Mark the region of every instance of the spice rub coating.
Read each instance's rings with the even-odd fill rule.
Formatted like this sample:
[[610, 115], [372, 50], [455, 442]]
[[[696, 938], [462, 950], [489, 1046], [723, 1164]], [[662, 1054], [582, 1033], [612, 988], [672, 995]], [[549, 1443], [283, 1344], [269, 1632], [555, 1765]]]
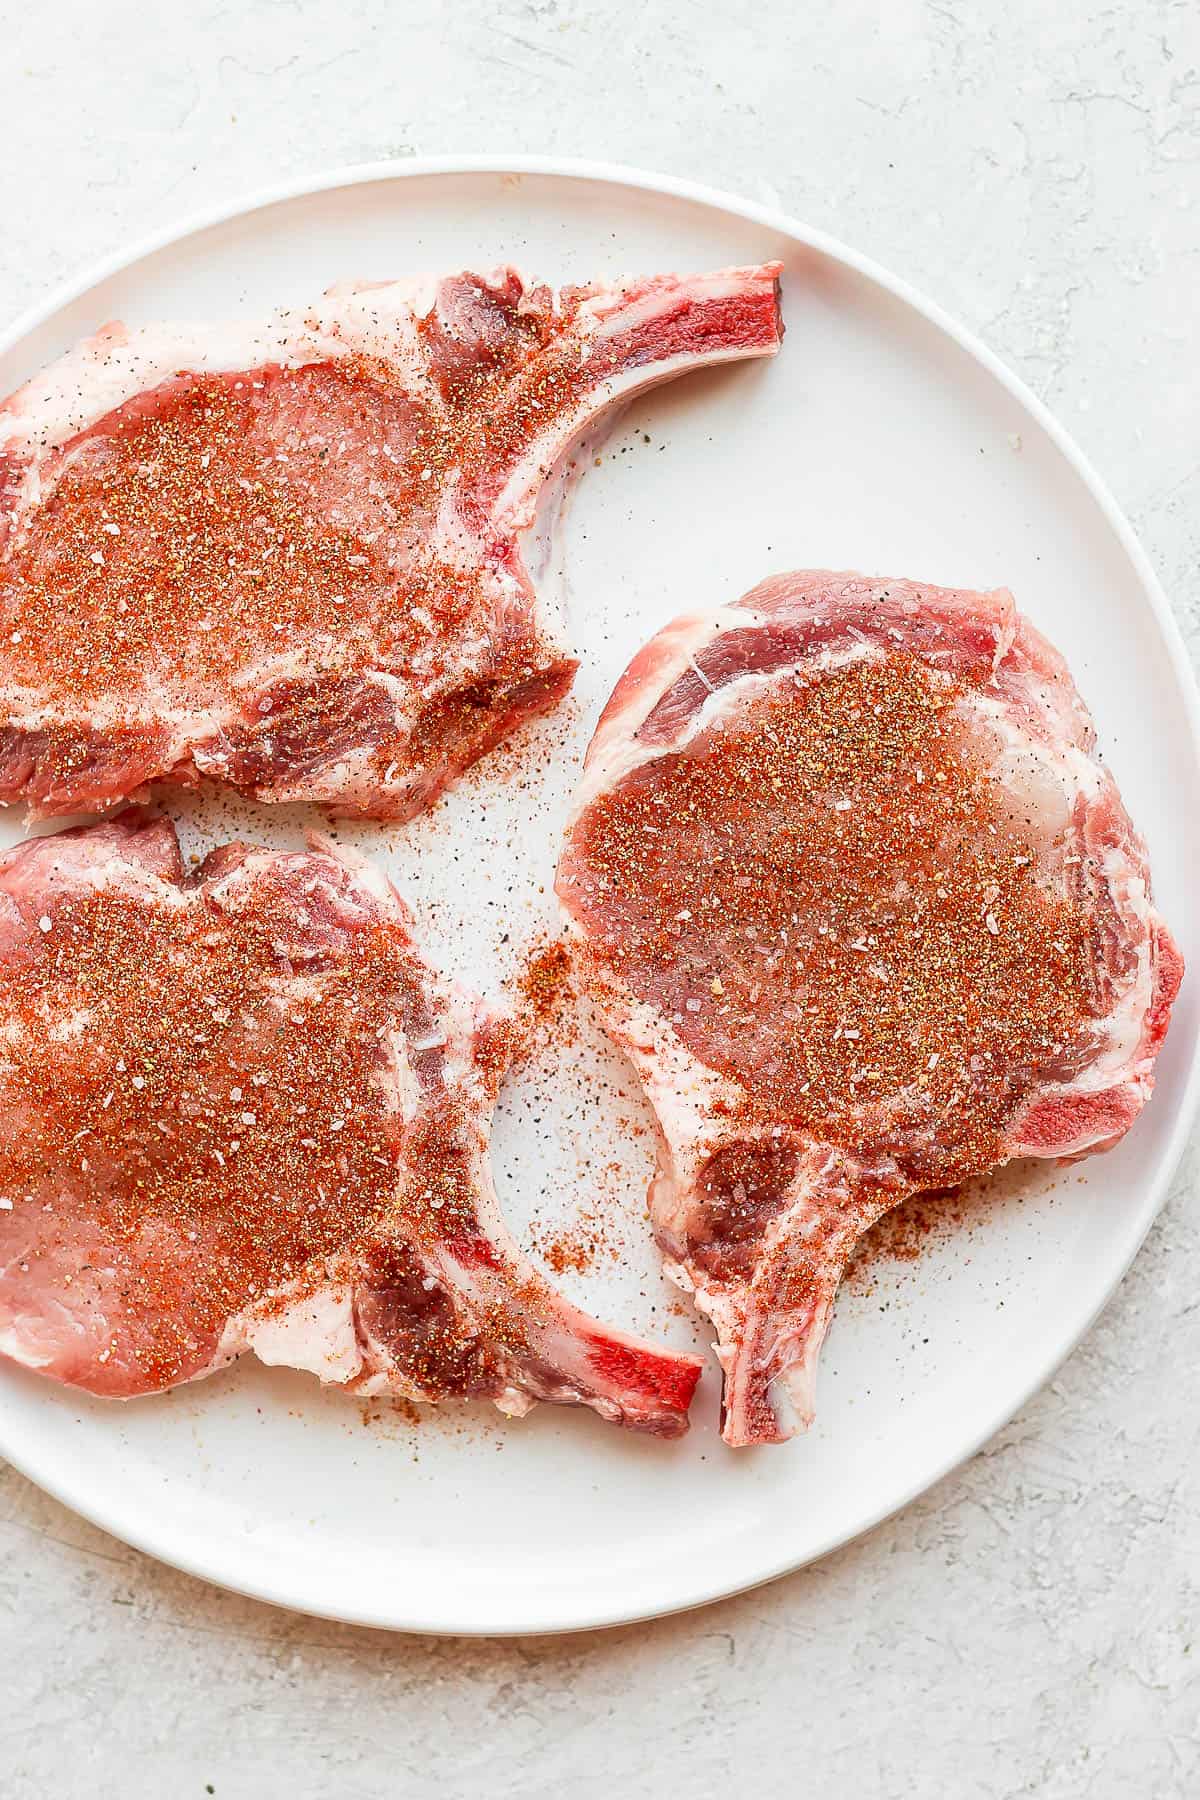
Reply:
[[379, 873], [317, 839], [302, 853], [226, 845], [185, 879], [172, 826], [127, 812], [113, 822], [26, 843], [0, 863], [0, 1351], [30, 1367], [98, 1394], [125, 1397], [160, 1390], [207, 1373], [247, 1349], [357, 1391], [424, 1400], [484, 1397], [517, 1414], [538, 1398], [590, 1405], [607, 1418], [668, 1434], [684, 1428], [696, 1365], [587, 1319], [532, 1269], [502, 1225], [487, 1159], [491, 1109], [516, 1036], [507, 1018], [439, 982], [414, 948], [408, 912]]
[[343, 813], [404, 820], [433, 802], [445, 786], [522, 722], [560, 700], [575, 672], [553, 595], [536, 592], [521, 553], [543, 489], [581, 431], [613, 400], [707, 361], [772, 353], [780, 338], [775, 266], [690, 277], [665, 277], [556, 292], [511, 270], [336, 288], [310, 308], [282, 312], [256, 326], [105, 328], [0, 406], [0, 802], [23, 800], [42, 815], [106, 807], [159, 778], [186, 784], [208, 776], [264, 800], [317, 800]]
[[717, 1324], [726, 1379], [726, 1435], [732, 1443], [784, 1437], [811, 1414], [816, 1357], [842, 1269], [861, 1233], [909, 1193], [956, 1184], [1019, 1155], [1075, 1155], [1116, 1142], [1144, 1104], [1183, 965], [1152, 904], [1144, 849], [1094, 748], [1094, 730], [1061, 658], [1015, 611], [1010, 598], [815, 571], [774, 578], [726, 610], [676, 620], [633, 659], [596, 731], [558, 878], [583, 977], [644, 1079], [662, 1128], [661, 1166], [650, 1200], [669, 1269]]

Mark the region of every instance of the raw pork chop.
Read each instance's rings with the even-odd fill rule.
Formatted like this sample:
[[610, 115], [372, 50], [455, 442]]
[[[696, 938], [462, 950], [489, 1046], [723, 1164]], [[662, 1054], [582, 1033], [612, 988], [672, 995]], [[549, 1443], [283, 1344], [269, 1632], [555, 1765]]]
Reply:
[[581, 794], [560, 865], [559, 890], [608, 1027], [634, 1060], [661, 1124], [660, 1164], [650, 1202], [668, 1269], [716, 1324], [725, 1379], [724, 1437], [734, 1445], [782, 1439], [812, 1416], [816, 1360], [842, 1271], [860, 1234], [910, 1192], [953, 1184], [1019, 1156], [1066, 1157], [1113, 1145], [1145, 1104], [1183, 965], [1152, 904], [1145, 850], [1094, 751], [1094, 729], [1062, 659], [1001, 592], [973, 593], [824, 572], [800, 572], [766, 581], [732, 608], [677, 619], [640, 651], [616, 688], [590, 747]]
[[357, 1391], [423, 1400], [481, 1396], [518, 1415], [538, 1399], [588, 1404], [606, 1418], [668, 1436], [684, 1431], [697, 1361], [640, 1343], [587, 1317], [553, 1290], [519, 1253], [501, 1220], [487, 1160], [491, 1110], [515, 1034], [511, 1023], [439, 982], [413, 949], [408, 912], [378, 872], [315, 840], [306, 854], [227, 845], [185, 880], [173, 826], [128, 812], [112, 822], [25, 843], [0, 865], [0, 1349], [16, 1361], [97, 1394], [123, 1397], [161, 1390], [212, 1371], [245, 1350]]
[[160, 777], [187, 784], [208, 776], [265, 800], [315, 800], [346, 814], [405, 820], [524, 720], [558, 703], [576, 668], [552, 599], [536, 595], [521, 553], [545, 481], [609, 402], [700, 365], [773, 353], [780, 340], [776, 265], [552, 292], [511, 270], [336, 288], [310, 309], [227, 327], [107, 327], [30, 382], [0, 408], [0, 803], [23, 799], [41, 816], [109, 806]]

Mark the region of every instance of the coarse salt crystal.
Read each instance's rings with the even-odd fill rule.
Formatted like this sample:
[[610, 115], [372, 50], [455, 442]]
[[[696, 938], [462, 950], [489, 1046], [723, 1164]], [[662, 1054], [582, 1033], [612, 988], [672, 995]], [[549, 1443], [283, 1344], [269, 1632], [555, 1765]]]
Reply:
[[52, 928], [52, 921], [49, 915], [43, 914], [38, 918], [38, 928], [43, 933], [49, 933]]

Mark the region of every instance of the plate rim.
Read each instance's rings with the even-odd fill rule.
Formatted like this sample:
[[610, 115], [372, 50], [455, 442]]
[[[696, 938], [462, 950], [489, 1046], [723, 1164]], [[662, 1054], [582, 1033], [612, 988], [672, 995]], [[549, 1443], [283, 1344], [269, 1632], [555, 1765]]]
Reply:
[[[20, 312], [0, 334], [2, 356], [64, 307], [133, 264], [199, 233], [271, 206], [339, 188], [441, 176], [535, 176], [614, 185], [697, 204], [760, 225], [845, 266], [928, 321], [982, 367], [1039, 426], [1085, 488], [1128, 559], [1155, 619], [1175, 677], [1196, 761], [1200, 765], [1200, 686], [1181, 631], [1150, 559], [1103, 478], [1046, 404], [982, 340], [915, 287], [871, 257], [786, 212], [684, 177], [600, 159], [499, 152], [487, 154], [444, 154], [341, 165], [268, 183], [148, 232], [89, 264]], [[550, 1611], [473, 1623], [439, 1617], [397, 1617], [386, 1605], [333, 1608], [307, 1599], [286, 1582], [229, 1576], [203, 1549], [193, 1554], [151, 1524], [130, 1529], [115, 1509], [86, 1493], [86, 1471], [75, 1481], [40, 1466], [36, 1455], [12, 1454], [0, 1405], [0, 1454], [45, 1493], [119, 1540], [184, 1573], [249, 1598], [314, 1616], [379, 1630], [463, 1637], [562, 1635], [672, 1616], [758, 1587], [822, 1559], [903, 1510], [969, 1460], [1048, 1383], [1085, 1337], [1120, 1286], [1167, 1197], [1200, 1110], [1200, 1054], [1194, 1045], [1176, 1115], [1154, 1178], [1146, 1183], [1105, 1290], [1082, 1319], [1073, 1319], [1038, 1375], [976, 1427], [962, 1445], [896, 1494], [799, 1555], [785, 1554], [747, 1578], [738, 1573], [699, 1580], [676, 1601], [640, 1606], [625, 1599], [569, 1620]]]

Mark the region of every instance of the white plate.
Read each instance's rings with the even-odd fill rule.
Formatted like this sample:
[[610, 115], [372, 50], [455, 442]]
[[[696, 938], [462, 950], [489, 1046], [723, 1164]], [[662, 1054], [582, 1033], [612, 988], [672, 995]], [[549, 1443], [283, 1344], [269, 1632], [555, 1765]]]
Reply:
[[[782, 258], [788, 339], [773, 365], [729, 368], [644, 396], [583, 480], [560, 538], [582, 671], [573, 701], [521, 750], [494, 759], [433, 815], [407, 831], [353, 829], [344, 836], [381, 856], [420, 912], [434, 953], [485, 987], [511, 972], [518, 947], [550, 913], [549, 882], [563, 804], [598, 709], [634, 646], [681, 608], [732, 600], [768, 572], [798, 565], [848, 566], [976, 587], [1004, 583], [1069, 658], [1131, 810], [1150, 842], [1159, 901], [1193, 963], [1200, 848], [1197, 708], [1190, 670], [1155, 578], [1109, 496], [1045, 410], [967, 334], [866, 260], [785, 219], [684, 183], [611, 168], [512, 159], [367, 168], [276, 191], [231, 214], [194, 223], [103, 268], [18, 323], [0, 350], [0, 393], [107, 318], [211, 317], [302, 300], [334, 279], [514, 260], [554, 280]], [[915, 1264], [882, 1264], [842, 1296], [823, 1364], [817, 1428], [786, 1448], [732, 1454], [716, 1437], [716, 1378], [705, 1378], [689, 1438], [670, 1447], [626, 1436], [581, 1413], [542, 1408], [521, 1425], [452, 1410], [412, 1425], [253, 1362], [174, 1395], [122, 1406], [93, 1402], [8, 1368], [0, 1377], [0, 1449], [35, 1481], [115, 1534], [187, 1570], [263, 1598], [354, 1622], [437, 1631], [518, 1633], [607, 1624], [695, 1604], [763, 1580], [825, 1552], [898, 1508], [978, 1447], [1056, 1367], [1113, 1291], [1159, 1206], [1186, 1135], [1196, 1093], [1197, 982], [1185, 985], [1149, 1110], [1117, 1151], [1069, 1171], [1021, 1177]], [[585, 1039], [513, 1084], [496, 1143], [511, 1214], [547, 1231], [592, 1204], [623, 1220], [623, 1252], [562, 1281], [597, 1310], [688, 1344], [699, 1337], [656, 1273], [641, 1210], [650, 1156], [645, 1115], [621, 1065]], [[239, 831], [294, 841], [304, 815], [207, 801], [183, 809], [193, 843]]]

